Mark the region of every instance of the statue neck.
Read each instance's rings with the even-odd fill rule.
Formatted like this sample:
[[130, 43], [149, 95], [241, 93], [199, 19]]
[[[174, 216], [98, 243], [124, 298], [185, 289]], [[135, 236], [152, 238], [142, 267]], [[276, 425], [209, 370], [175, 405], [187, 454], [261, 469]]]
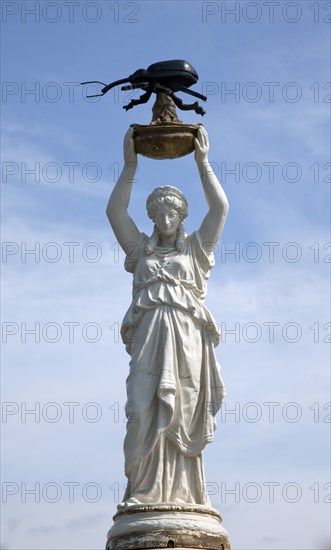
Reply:
[[159, 246], [166, 248], [176, 248], [177, 234], [176, 232], [174, 235], [169, 236], [165, 236], [161, 234], [160, 233], [159, 240]]

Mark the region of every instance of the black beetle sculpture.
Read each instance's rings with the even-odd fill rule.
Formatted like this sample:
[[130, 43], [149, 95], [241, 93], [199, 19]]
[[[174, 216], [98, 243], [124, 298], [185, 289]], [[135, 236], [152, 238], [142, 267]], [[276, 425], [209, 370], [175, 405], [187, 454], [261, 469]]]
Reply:
[[98, 81], [83, 82], [82, 84], [99, 84], [103, 86], [100, 94], [86, 96], [89, 98], [102, 96], [114, 87], [129, 82], [130, 84], [126, 86], [122, 86], [121, 90], [131, 90], [139, 88], [146, 92], [137, 99], [133, 99], [126, 105], [122, 108], [128, 110], [139, 104], [147, 103], [153, 93], [161, 92], [171, 97], [178, 108], [182, 110], [194, 110], [197, 114], [204, 115], [205, 111], [197, 101], [191, 104], [184, 104], [182, 100], [175, 95], [176, 92], [183, 92], [205, 101], [207, 100], [206, 96], [187, 89], [198, 82], [198, 75], [194, 68], [187, 62], [183, 60], [169, 60], [152, 64], [146, 69], [139, 69], [127, 78], [121, 79], [107, 85], [105, 83]]

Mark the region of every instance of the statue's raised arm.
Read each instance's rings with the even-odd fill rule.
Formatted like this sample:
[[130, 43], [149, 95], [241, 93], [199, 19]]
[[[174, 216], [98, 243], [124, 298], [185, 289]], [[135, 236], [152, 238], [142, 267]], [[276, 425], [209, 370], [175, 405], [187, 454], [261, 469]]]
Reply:
[[140, 233], [135, 223], [129, 215], [128, 210], [134, 178], [137, 168], [137, 155], [135, 151], [133, 137], [132, 139], [133, 130], [130, 126], [124, 138], [124, 166], [121, 174], [111, 194], [106, 211], [108, 218], [119, 243], [126, 253], [129, 246], [137, 245], [139, 239]]
[[195, 140], [195, 160], [197, 164], [206, 199], [208, 204], [209, 210], [200, 227], [199, 232], [202, 244], [215, 245], [219, 238], [224, 226], [228, 211], [229, 205], [226, 195], [209, 162], [208, 157], [209, 146], [207, 133], [205, 129], [201, 127]]

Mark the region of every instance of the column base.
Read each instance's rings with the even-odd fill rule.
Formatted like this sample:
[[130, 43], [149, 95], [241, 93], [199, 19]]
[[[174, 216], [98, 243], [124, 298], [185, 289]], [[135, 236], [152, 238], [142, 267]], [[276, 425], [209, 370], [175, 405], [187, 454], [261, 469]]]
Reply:
[[227, 532], [221, 525], [221, 515], [214, 509], [196, 505], [159, 504], [147, 505], [140, 505], [122, 506], [114, 517], [114, 524], [108, 533], [106, 550], [154, 550], [164, 548], [188, 549], [221, 550], [231, 550]]

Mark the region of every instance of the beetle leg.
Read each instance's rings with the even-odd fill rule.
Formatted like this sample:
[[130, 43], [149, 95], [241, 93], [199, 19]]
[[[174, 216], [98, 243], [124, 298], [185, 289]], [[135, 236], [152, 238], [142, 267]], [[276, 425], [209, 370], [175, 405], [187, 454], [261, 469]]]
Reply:
[[[180, 85], [176, 83], [174, 86], [175, 90], [173, 91], [181, 91], [188, 94], [198, 98], [204, 101], [207, 101], [207, 97], [199, 93], [189, 89], [187, 87], [183, 86]], [[170, 87], [172, 88], [172, 84]]]
[[151, 96], [152, 92], [152, 90], [148, 90], [137, 99], [132, 99], [129, 104], [128, 104], [122, 107], [126, 110], [128, 110], [132, 108], [137, 105], [147, 103]]
[[156, 89], [166, 94], [171, 97], [178, 108], [182, 110], [195, 110], [196, 113], [201, 115], [203, 116], [206, 112], [198, 103], [197, 101], [191, 104], [184, 104], [184, 103], [181, 99], [177, 97], [173, 91], [171, 89], [157, 84]]
[[206, 112], [199, 104], [197, 101], [191, 104], [184, 104], [184, 102], [173, 93], [172, 93], [171, 97], [178, 108], [182, 110], [193, 110], [198, 114], [202, 115], [203, 116]]

